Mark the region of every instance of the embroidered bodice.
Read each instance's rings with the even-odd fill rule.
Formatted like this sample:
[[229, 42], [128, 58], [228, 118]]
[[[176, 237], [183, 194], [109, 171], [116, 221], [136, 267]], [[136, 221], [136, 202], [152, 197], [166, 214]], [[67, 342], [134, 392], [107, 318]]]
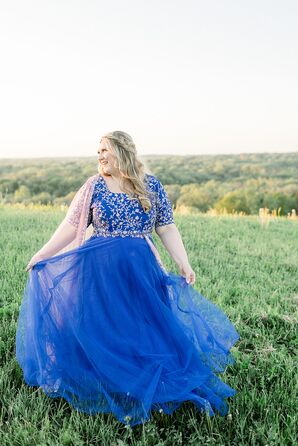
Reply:
[[94, 229], [94, 235], [119, 236], [131, 236], [142, 237], [145, 235], [151, 235], [154, 228], [172, 223], [174, 223], [173, 211], [171, 202], [161, 182], [153, 175], [145, 173], [145, 180], [146, 187], [149, 193], [150, 199], [152, 206], [148, 213], [144, 211], [136, 195], [132, 197], [125, 193], [118, 193], [110, 191], [103, 176], [99, 174], [98, 179], [94, 187], [89, 213], [88, 224], [92, 224]]

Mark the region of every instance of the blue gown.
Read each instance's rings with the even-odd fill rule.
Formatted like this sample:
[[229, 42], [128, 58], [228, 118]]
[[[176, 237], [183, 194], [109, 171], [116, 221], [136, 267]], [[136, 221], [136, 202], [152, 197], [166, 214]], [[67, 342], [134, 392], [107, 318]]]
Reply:
[[109, 190], [103, 177], [99, 175], [92, 197], [88, 223], [94, 226], [94, 235], [76, 249], [38, 262], [31, 271], [27, 281], [19, 314], [16, 338], [16, 358], [23, 372], [26, 385], [39, 386], [50, 397], [64, 397], [76, 410], [87, 413], [112, 412], [120, 422], [133, 426], [148, 421], [153, 410], [170, 414], [185, 401], [191, 401], [200, 412], [227, 414], [228, 406], [225, 398], [235, 395], [235, 391], [216, 375], [235, 362], [230, 350], [239, 338], [239, 334], [222, 310], [204, 297], [180, 275], [163, 270], [143, 234], [151, 235], [154, 228], [174, 222], [171, 202], [161, 182], [153, 175], [146, 174], [146, 186], [149, 191], [152, 207], [149, 213], [145, 213], [136, 197], [131, 198], [125, 193], [114, 193]]

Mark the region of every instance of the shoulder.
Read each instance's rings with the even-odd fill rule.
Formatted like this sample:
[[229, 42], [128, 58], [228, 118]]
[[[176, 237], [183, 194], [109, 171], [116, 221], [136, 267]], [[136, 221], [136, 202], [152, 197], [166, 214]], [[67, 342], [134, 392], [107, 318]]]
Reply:
[[145, 180], [149, 187], [149, 189], [153, 191], [158, 192], [160, 188], [162, 185], [160, 181], [157, 177], [158, 176], [152, 175], [154, 174], [145, 173]]

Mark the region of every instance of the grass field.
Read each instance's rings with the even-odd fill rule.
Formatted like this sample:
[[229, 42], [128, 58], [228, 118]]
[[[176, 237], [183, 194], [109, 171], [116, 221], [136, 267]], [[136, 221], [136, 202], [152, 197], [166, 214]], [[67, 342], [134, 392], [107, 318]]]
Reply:
[[[2, 255], [0, 268], [1, 294], [0, 318], [1, 322], [0, 345], [1, 358], [0, 393], [1, 402], [0, 419], [0, 446], [67, 445], [100, 445], [104, 446], [147, 445], [157, 446], [174, 445], [295, 445], [295, 404], [295, 389], [297, 381], [295, 374], [295, 348], [297, 321], [297, 306], [298, 222], [279, 218], [273, 219], [268, 226], [261, 226], [258, 217], [214, 217], [203, 215], [177, 215], [175, 219], [197, 278], [194, 287], [208, 299], [219, 305], [231, 319], [241, 337], [232, 352], [236, 360], [220, 377], [237, 391], [237, 395], [229, 400], [230, 414], [224, 417], [199, 414], [190, 402], [186, 402], [171, 416], [154, 412], [150, 421], [132, 428], [126, 428], [110, 414], [101, 414], [90, 416], [76, 412], [65, 400], [48, 398], [40, 389], [29, 387], [23, 382], [22, 373], [15, 359], [15, 336], [18, 313], [27, 276], [25, 266], [35, 252], [46, 242], [66, 213], [62, 211], [30, 210], [0, 208], [0, 246]], [[166, 252], [156, 234], [154, 238], [167, 268], [177, 273], [177, 268]]]

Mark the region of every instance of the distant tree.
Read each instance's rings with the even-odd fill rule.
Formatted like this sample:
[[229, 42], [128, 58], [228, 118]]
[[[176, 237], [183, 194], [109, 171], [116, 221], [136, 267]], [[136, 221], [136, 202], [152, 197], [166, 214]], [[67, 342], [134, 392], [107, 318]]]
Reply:
[[54, 204], [61, 205], [69, 205], [74, 197], [76, 193], [77, 192], [70, 192], [70, 193], [66, 195], [63, 197], [58, 197], [54, 199]]
[[262, 207], [266, 207], [270, 210], [276, 210], [280, 209], [280, 214], [283, 215], [287, 215], [287, 213], [292, 211], [294, 208], [297, 212], [298, 206], [297, 200], [298, 196], [298, 193], [295, 197], [295, 194], [291, 195], [287, 195], [281, 192], [275, 192], [273, 193], [269, 193], [265, 194], [264, 199], [264, 206]]
[[232, 213], [233, 211], [240, 212], [244, 212], [247, 214], [251, 213], [247, 203], [247, 199], [245, 191], [242, 189], [234, 191], [230, 192], [229, 192], [225, 195], [217, 202], [213, 205], [215, 209], [220, 211], [224, 209], [225, 208], [228, 213]]
[[165, 188], [169, 197], [169, 198], [174, 206], [175, 207], [176, 207], [178, 198], [179, 198], [181, 191], [181, 186], [179, 185], [173, 184], [175, 185], [169, 185], [165, 186]]
[[28, 187], [24, 185], [21, 185], [14, 193], [14, 201], [17, 202], [22, 202], [27, 199], [29, 199], [31, 195]]
[[51, 195], [47, 192], [42, 192], [38, 194], [31, 198], [31, 202], [36, 203], [44, 204], [44, 205], [48, 204], [52, 204], [52, 199]]
[[191, 207], [198, 209], [203, 212], [207, 211], [211, 207], [210, 204], [212, 199], [211, 195], [202, 190], [199, 186], [194, 184], [195, 185], [189, 185], [181, 187], [181, 195], [177, 201], [177, 208], [182, 206]]

